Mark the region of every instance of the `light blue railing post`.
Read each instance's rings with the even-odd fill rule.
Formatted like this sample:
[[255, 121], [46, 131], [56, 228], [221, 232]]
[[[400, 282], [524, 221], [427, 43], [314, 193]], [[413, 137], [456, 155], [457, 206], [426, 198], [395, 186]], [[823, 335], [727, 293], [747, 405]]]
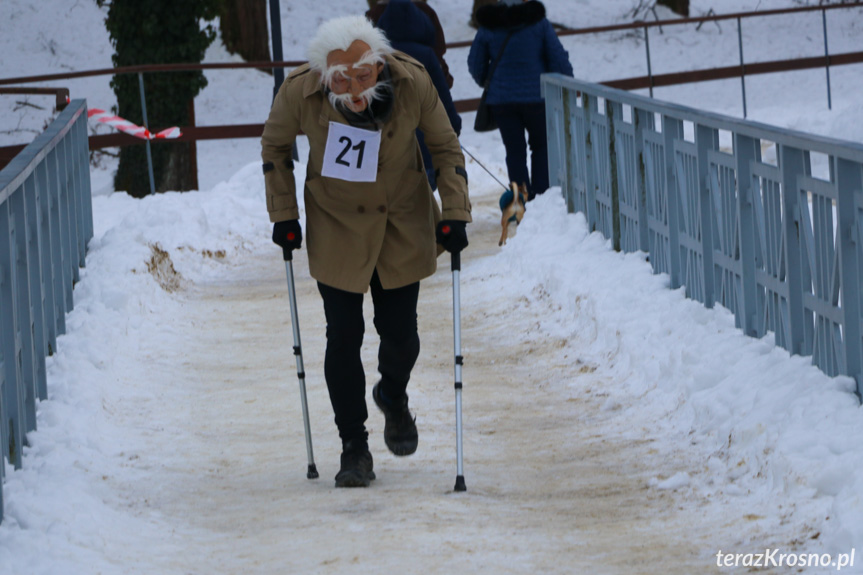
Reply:
[[[81, 207], [80, 215], [81, 223], [79, 238], [79, 261], [81, 267], [85, 267], [87, 248], [87, 244], [94, 234], [91, 179], [89, 169], [90, 161], [89, 144], [86, 146], [82, 145], [76, 146], [79, 152], [78, 167], [80, 192], [77, 196]], [[73, 135], [76, 141], [83, 143], [88, 140], [88, 122], [78, 121], [73, 125], [78, 134]]]
[[587, 110], [579, 105], [583, 100], [577, 92], [568, 90], [562, 90], [562, 95], [566, 117], [573, 120], [564, 122], [566, 138], [563, 158], [568, 194], [568, 209], [588, 214], [587, 196], [586, 137]]
[[781, 173], [783, 209], [786, 216], [784, 224], [784, 243], [786, 254], [786, 282], [789, 288], [788, 299], [788, 326], [790, 337], [788, 350], [796, 354], [807, 355], [807, 347], [805, 341], [803, 314], [803, 299], [800, 239], [801, 213], [799, 205], [797, 178], [806, 174], [806, 162], [803, 150], [784, 145], [779, 145], [779, 162]]
[[[0, 423], [5, 424], [8, 420], [5, 405], [6, 384], [5, 371], [5, 362], [3, 361], [2, 350], [0, 350]], [[0, 445], [0, 521], [2, 521], [4, 510], [4, 500], [2, 487], [5, 479], [5, 462], [8, 458], [5, 447]], [[3, 329], [4, 324], [3, 317], [3, 311], [0, 309], [0, 329]], [[0, 438], [6, 437], [4, 433], [0, 433]]]
[[610, 161], [612, 173], [612, 196], [617, 198], [614, 202], [618, 206], [616, 219], [617, 225], [615, 233], [619, 236], [619, 241], [614, 244], [624, 251], [648, 250], [644, 192], [643, 161], [643, 136], [638, 109], [628, 107], [629, 118], [626, 117], [627, 108], [619, 102], [609, 102], [609, 121], [613, 138], [613, 145], [610, 150], [614, 157]]
[[65, 318], [66, 312], [71, 309], [70, 303], [66, 296], [66, 286], [71, 283], [71, 278], [66, 278], [66, 250], [64, 241], [61, 212], [60, 175], [65, 168], [63, 157], [62, 148], [58, 146], [48, 154], [46, 161], [48, 173], [48, 184], [46, 196], [48, 207], [47, 217], [48, 221], [47, 229], [43, 231], [43, 238], [47, 238], [50, 246], [47, 250], [49, 256], [47, 264], [49, 267], [48, 274], [51, 278], [53, 297], [52, 301], [53, 314], [56, 321], [56, 328], [53, 333], [56, 350], [56, 336], [66, 332]]
[[33, 333], [34, 329], [32, 315], [28, 269], [29, 259], [28, 216], [26, 208], [25, 194], [33, 189], [30, 179], [27, 180], [19, 193], [13, 194], [7, 201], [11, 209], [14, 225], [14, 240], [12, 244], [13, 268], [12, 279], [14, 303], [17, 309], [17, 334], [18, 357], [24, 410], [23, 414], [24, 432], [26, 433], [36, 429], [36, 418], [37, 372], [35, 365]]
[[713, 224], [713, 205], [709, 185], [708, 151], [718, 149], [718, 133], [715, 129], [696, 123], [695, 134], [697, 181], [698, 188], [696, 192], [699, 198], [701, 239], [702, 245], [703, 283], [702, 304], [711, 309], [715, 304], [714, 251], [716, 244], [715, 232]]
[[863, 254], [863, 238], [860, 233], [863, 229], [863, 165], [838, 158], [836, 169], [836, 181], [839, 192], [836, 209], [839, 228], [839, 259], [841, 283], [845, 297], [842, 303], [844, 312], [845, 362], [843, 373], [854, 376], [858, 382], [863, 381], [863, 335], [860, 328], [863, 323], [863, 305], [861, 305], [861, 293], [863, 293], [863, 277], [861, 277], [861, 254]]
[[[558, 120], [556, 129], [558, 133], [556, 160], [557, 164], [556, 177], [560, 181], [566, 201], [568, 212], [574, 212], [576, 203], [576, 191], [574, 164], [568, 160], [572, 155], [573, 135], [574, 128], [572, 122]], [[563, 118], [568, 118], [572, 112], [572, 104], [573, 100], [570, 94], [561, 89], [557, 94], [560, 102], [559, 112], [564, 114]]]
[[634, 153], [637, 160], [636, 193], [638, 205], [638, 215], [637, 222], [639, 251], [649, 252], [649, 230], [647, 220], [647, 202], [644, 149], [644, 130], [653, 130], [653, 116], [638, 108], [632, 107], [632, 117], [634, 132]]
[[564, 105], [563, 92], [561, 88], [553, 86], [546, 91], [546, 86], [542, 86], [543, 90], [542, 95], [545, 101], [546, 119], [546, 126], [548, 138], [548, 158], [549, 182], [553, 185], [557, 184], [561, 186], [564, 196], [569, 204], [569, 194], [565, 167], [566, 163], [564, 153], [566, 146], [567, 131], [564, 129], [570, 125], [563, 120], [568, 116], [568, 111]]
[[832, 110], [831, 80], [830, 77], [830, 57], [828, 43], [828, 35], [826, 17], [826, 10], [821, 9], [822, 17], [823, 37], [824, 43], [824, 50], [826, 62], [825, 70], [826, 74], [826, 81], [828, 104], [828, 109]]
[[8, 420], [2, 422], [3, 451], [10, 463], [17, 469], [21, 467], [21, 459], [25, 430], [24, 386], [21, 373], [22, 361], [19, 314], [16, 298], [17, 288], [16, 282], [17, 268], [15, 261], [18, 243], [18, 236], [9, 200], [0, 204], [0, 283], [0, 307], [3, 311], [2, 318], [4, 324], [0, 328], [0, 349], [6, 369], [5, 404]]
[[614, 219], [613, 192], [611, 178], [611, 128], [608, 114], [603, 112], [606, 107], [607, 100], [600, 104], [600, 98], [591, 98], [590, 115], [589, 149], [591, 153], [591, 160], [589, 164], [592, 168], [592, 185], [588, 186], [593, 195], [592, 205], [596, 208], [596, 230], [601, 231], [608, 239], [613, 240], [614, 236]]
[[69, 195], [68, 191], [69, 179], [69, 171], [71, 160], [65, 140], [61, 140], [57, 145], [58, 153], [58, 180], [59, 184], [55, 191], [57, 204], [59, 227], [59, 240], [61, 255], [61, 263], [63, 278], [62, 285], [63, 295], [65, 299], [64, 312], [73, 309], [73, 285], [78, 280], [75, 276], [77, 269], [73, 264], [73, 253], [74, 239], [69, 214]]
[[682, 286], [682, 272], [680, 241], [681, 217], [680, 196], [681, 185], [677, 183], [677, 173], [675, 163], [675, 147], [674, 142], [682, 140], [684, 136], [683, 122], [664, 114], [662, 120], [663, 140], [666, 189], [664, 193], [667, 202], [669, 235], [668, 239], [669, 247], [669, 260], [670, 268], [669, 273], [671, 289], [676, 289]]
[[761, 337], [757, 325], [758, 301], [756, 287], [756, 269], [760, 264], [756, 259], [756, 243], [755, 194], [751, 167], [753, 163], [760, 160], [759, 142], [752, 138], [736, 133], [733, 142], [733, 150], [735, 158], [738, 189], [737, 206], [739, 214], [739, 232], [741, 271], [741, 293], [742, 301], [740, 305], [743, 315], [740, 319], [740, 327], [747, 336]]
[[69, 246], [69, 257], [66, 264], [71, 274], [72, 280], [67, 288], [69, 309], [73, 309], [73, 286], [78, 282], [80, 274], [79, 269], [81, 256], [80, 252], [79, 232], [84, 230], [79, 230], [77, 209], [78, 203], [78, 193], [83, 191], [77, 187], [80, 183], [76, 175], [79, 160], [76, 146], [71, 137], [61, 142], [65, 153], [66, 169], [65, 184], [61, 189], [63, 200], [62, 206], [65, 213]]
[[[24, 198], [26, 203], [27, 221], [27, 260], [26, 271], [28, 277], [30, 308], [33, 314], [31, 318], [34, 360], [33, 361], [35, 393], [37, 399], [47, 399], [47, 377], [44, 364], [34, 358], [47, 356], [46, 335], [44, 284], [42, 277], [40, 229], [43, 225], [41, 214], [39, 208], [41, 192], [38, 176], [30, 179], [25, 183]], [[35, 430], [35, 417], [33, 427]]]
[[621, 210], [626, 177], [626, 169], [619, 170], [625, 152], [622, 148], [626, 145], [622, 137], [618, 143], [618, 124], [622, 124], [622, 105], [614, 101], [606, 100], [605, 105], [607, 123], [608, 145], [608, 167], [611, 226], [611, 236], [613, 249], [621, 251], [621, 239], [624, 210]]
[[743, 47], [741, 18], [739, 16], [737, 19], [738, 40], [739, 48], [739, 58], [741, 70], [741, 76], [740, 74], [741, 84], [742, 99], [743, 111], [743, 117], [747, 118], [747, 103], [745, 81], [745, 67]]
[[593, 232], [597, 230], [599, 217], [597, 213], [596, 193], [598, 177], [595, 173], [594, 154], [593, 146], [595, 137], [592, 116], [596, 114], [596, 107], [597, 99], [582, 92], [583, 112], [584, 140], [577, 142], [582, 151], [585, 171], [584, 175], [586, 214], [589, 229]]
[[[22, 454], [26, 441], [26, 433], [36, 429], [36, 402], [47, 397], [46, 357], [56, 349], [57, 336], [65, 330], [65, 314], [73, 305], [72, 289], [85, 258], [87, 244], [93, 233], [92, 208], [90, 194], [86, 103], [77, 99], [69, 105], [44, 132], [14, 158], [0, 173], [0, 455], [19, 469], [22, 465]], [[0, 480], [0, 521], [3, 508], [2, 485]], [[4, 473], [0, 464], [0, 479]]]

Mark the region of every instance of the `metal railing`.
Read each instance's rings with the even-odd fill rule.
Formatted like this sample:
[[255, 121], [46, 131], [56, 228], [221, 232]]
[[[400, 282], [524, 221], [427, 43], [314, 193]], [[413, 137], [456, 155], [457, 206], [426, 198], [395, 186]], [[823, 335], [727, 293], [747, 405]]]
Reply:
[[[53, 354], [57, 346], [57, 336], [65, 332], [65, 314], [73, 308], [73, 286], [79, 276], [79, 267], [84, 267], [87, 244], [93, 235], [93, 227], [87, 135], [87, 113], [85, 100], [73, 100], [53, 123], [0, 172], [0, 444], [0, 459], [5, 458], [17, 469], [21, 467], [26, 434], [36, 429], [36, 400], [47, 399], [46, 356]], [[3, 515], [2, 489], [4, 466], [0, 464], [0, 521]]]
[[[570, 211], [584, 212], [590, 229], [604, 234], [617, 250], [646, 252], [655, 273], [668, 273], [672, 290], [685, 285], [686, 295], [711, 308], [717, 302], [733, 312], [737, 327], [757, 338], [773, 331], [776, 343], [793, 354], [812, 355], [812, 363], [830, 376], [847, 375], [856, 379], [858, 395], [863, 391], [863, 318], [861, 314], [861, 273], [863, 269], [863, 145], [811, 135], [662, 102], [612, 88], [555, 75], [543, 75], [543, 89], [546, 100], [551, 183], [561, 186]], [[761, 148], [775, 150], [775, 162], [764, 158]], [[813, 160], [820, 161], [823, 174], [813, 174]]]

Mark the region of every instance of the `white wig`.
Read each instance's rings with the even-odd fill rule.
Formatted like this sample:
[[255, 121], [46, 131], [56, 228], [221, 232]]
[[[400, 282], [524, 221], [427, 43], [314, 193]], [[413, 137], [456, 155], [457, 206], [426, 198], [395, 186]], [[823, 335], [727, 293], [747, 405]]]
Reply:
[[309, 63], [312, 69], [319, 72], [323, 77], [327, 68], [327, 55], [334, 50], [341, 50], [346, 51], [354, 41], [359, 40], [369, 45], [373, 59], [382, 62], [384, 55], [393, 52], [392, 48], [384, 33], [363, 16], [357, 15], [337, 18], [323, 23], [318, 29], [308, 47], [308, 55]]

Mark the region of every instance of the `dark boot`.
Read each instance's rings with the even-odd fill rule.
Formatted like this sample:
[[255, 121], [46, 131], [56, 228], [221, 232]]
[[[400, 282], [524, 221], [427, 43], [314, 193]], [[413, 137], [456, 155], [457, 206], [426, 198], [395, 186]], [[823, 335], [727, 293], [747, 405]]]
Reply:
[[373, 470], [373, 460], [366, 441], [359, 439], [353, 439], [343, 443], [343, 451], [341, 455], [341, 469], [335, 477], [335, 487], [368, 487], [371, 480], [375, 480], [375, 474]]
[[396, 399], [384, 398], [381, 393], [381, 384], [379, 381], [373, 388], [372, 395], [376, 404], [385, 416], [384, 440], [387, 446], [392, 453], [398, 456], [412, 455], [417, 449], [418, 443], [418, 434], [414, 419], [408, 408], [408, 398], [406, 394], [400, 398]]

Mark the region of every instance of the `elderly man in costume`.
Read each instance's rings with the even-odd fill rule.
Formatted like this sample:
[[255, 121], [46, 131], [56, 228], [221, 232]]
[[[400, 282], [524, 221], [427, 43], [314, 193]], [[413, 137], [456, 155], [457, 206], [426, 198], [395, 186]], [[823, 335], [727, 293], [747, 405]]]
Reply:
[[[393, 50], [383, 34], [361, 15], [334, 19], [322, 24], [308, 46], [309, 62], [291, 72], [276, 96], [261, 139], [268, 214], [273, 225], [273, 241], [287, 251], [300, 248], [303, 240], [291, 157], [298, 133], [307, 135], [310, 147], [304, 188], [305, 224], [310, 275], [318, 282], [326, 319], [325, 377], [342, 445], [341, 466], [335, 478], [336, 487], [366, 487], [375, 477], [365, 424], [368, 417], [365, 375], [361, 359], [361, 347], [365, 329], [362, 306], [365, 291], [371, 290], [374, 309], [374, 324], [381, 341], [377, 356], [380, 378], [371, 395], [385, 417], [384, 440], [389, 450], [400, 457], [414, 453], [419, 443], [415, 421], [408, 407], [407, 384], [419, 353], [417, 306], [420, 281], [434, 273], [441, 248], [455, 253], [467, 247], [466, 225], [471, 219], [464, 156], [433, 83], [422, 66], [407, 55]], [[436, 168], [441, 207], [429, 187], [414, 130], [421, 129]]]

